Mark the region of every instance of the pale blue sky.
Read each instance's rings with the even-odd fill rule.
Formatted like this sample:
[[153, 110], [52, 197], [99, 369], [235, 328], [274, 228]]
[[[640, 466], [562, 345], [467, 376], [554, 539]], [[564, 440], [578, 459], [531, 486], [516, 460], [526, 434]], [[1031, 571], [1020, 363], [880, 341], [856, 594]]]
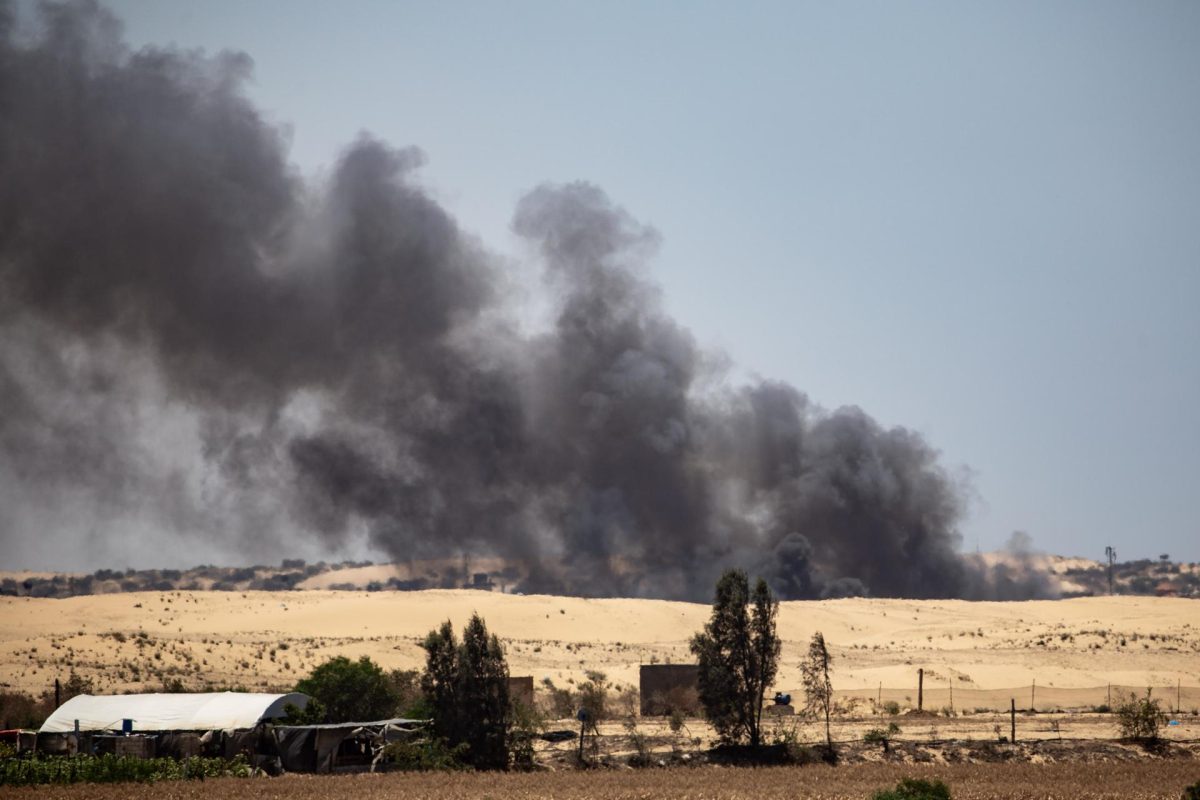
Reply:
[[942, 450], [948, 467], [970, 466], [978, 499], [963, 527], [965, 549], [999, 547], [1016, 528], [1028, 531], [1043, 550], [1099, 557], [1110, 542], [1123, 557], [1200, 558], [1200, 312], [1200, 2], [819, 3], [520, 2], [462, 3], [116, 0], [130, 42], [248, 51], [257, 63], [252, 96], [275, 121], [293, 126], [291, 157], [306, 174], [325, 169], [360, 131], [426, 150], [425, 183], [498, 253], [518, 252], [507, 225], [517, 197], [540, 182], [588, 179], [664, 235], [653, 269], [672, 311], [706, 345], [724, 350], [744, 373], [786, 379], [826, 407], [856, 403], [883, 422], [917, 428]]

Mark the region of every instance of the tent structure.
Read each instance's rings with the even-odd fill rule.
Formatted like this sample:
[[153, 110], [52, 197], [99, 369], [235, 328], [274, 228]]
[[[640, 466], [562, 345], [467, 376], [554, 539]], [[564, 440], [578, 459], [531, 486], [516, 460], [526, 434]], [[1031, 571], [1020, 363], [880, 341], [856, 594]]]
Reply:
[[298, 726], [276, 726], [273, 732], [276, 740], [282, 769], [291, 772], [333, 772], [340, 767], [370, 766], [373, 771], [386, 744], [411, 738], [424, 728], [427, 721], [398, 718], [377, 721]]
[[300, 693], [279, 694], [224, 692], [220, 693], [141, 694], [101, 696], [79, 695], [68, 700], [52, 713], [40, 729], [39, 733], [68, 733], [74, 731], [77, 720], [81, 731], [104, 731], [121, 730], [124, 720], [132, 720], [132, 730], [138, 732], [254, 729], [261, 721], [285, 717], [285, 706], [292, 704], [303, 710], [307, 705], [309, 697]]

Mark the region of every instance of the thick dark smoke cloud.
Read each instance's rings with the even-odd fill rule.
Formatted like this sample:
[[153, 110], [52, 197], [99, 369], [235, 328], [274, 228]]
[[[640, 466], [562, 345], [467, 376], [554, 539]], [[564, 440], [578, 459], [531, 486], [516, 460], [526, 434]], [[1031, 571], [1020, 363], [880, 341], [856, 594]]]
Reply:
[[706, 599], [719, 570], [737, 564], [762, 572], [788, 599], [866, 594], [917, 597], [1019, 597], [1051, 592], [1028, 559], [1013, 558], [1001, 572], [958, 554], [961, 490], [920, 435], [883, 427], [855, 407], [826, 413], [785, 383], [731, 387], [716, 359], [666, 313], [644, 270], [659, 237], [589, 184], [541, 185], [519, 201], [512, 226], [544, 268], [544, 290], [552, 300], [552, 324], [537, 334], [520, 333], [503, 270], [413, 179], [423, 155], [363, 137], [348, 148], [325, 181], [306, 181], [286, 162], [287, 138], [249, 103], [241, 90], [252, 66], [246, 55], [125, 48], [117, 21], [93, 2], [42, 5], [34, 35], [18, 32], [13, 6], [0, 4], [0, 540], [8, 559], [44, 556], [39, 540], [80, 550], [101, 567], [121, 539], [163, 543], [162, 559], [203, 540], [249, 556], [311, 545], [335, 549], [359, 535], [397, 559], [498, 555], [525, 574], [525, 590]]

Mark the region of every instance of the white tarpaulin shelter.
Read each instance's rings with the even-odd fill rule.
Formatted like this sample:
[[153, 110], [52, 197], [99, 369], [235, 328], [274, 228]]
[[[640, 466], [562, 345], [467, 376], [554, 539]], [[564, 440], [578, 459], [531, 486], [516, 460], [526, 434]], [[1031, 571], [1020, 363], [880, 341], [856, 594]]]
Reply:
[[62, 733], [74, 731], [77, 719], [80, 731], [108, 731], [121, 729], [123, 720], [132, 720], [133, 731], [221, 730], [254, 728], [261, 720], [284, 717], [284, 707], [291, 703], [301, 709], [307, 706], [308, 697], [300, 693], [279, 694], [224, 692], [220, 693], [139, 694], [102, 696], [79, 695], [63, 703], [42, 725], [40, 732]]

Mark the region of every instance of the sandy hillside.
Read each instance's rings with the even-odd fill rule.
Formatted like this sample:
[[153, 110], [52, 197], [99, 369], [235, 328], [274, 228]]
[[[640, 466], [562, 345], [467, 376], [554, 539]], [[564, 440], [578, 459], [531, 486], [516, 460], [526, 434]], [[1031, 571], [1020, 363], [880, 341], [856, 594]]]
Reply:
[[[688, 662], [687, 640], [709, 617], [706, 605], [649, 600], [564, 598], [460, 590], [411, 592], [184, 592], [99, 595], [62, 599], [0, 598], [0, 684], [39, 693], [72, 670], [94, 679], [100, 692], [160, 688], [164, 679], [178, 678], [189, 686], [288, 687], [315, 665], [334, 655], [369, 655], [387, 668], [417, 668], [423, 661], [419, 643], [424, 634], [449, 617], [458, 627], [476, 610], [506, 642], [512, 673], [551, 678], [558, 683], [581, 678], [585, 669], [601, 669], [620, 684], [636, 684], [639, 663]], [[1175, 598], [1119, 597], [1011, 603], [853, 599], [782, 604], [778, 629], [784, 642], [780, 689], [800, 686], [797, 662], [812, 632], [822, 630], [836, 657], [835, 688], [873, 696], [884, 686], [884, 698], [903, 702], [914, 694], [918, 666], [926, 669], [927, 707], [939, 705], [952, 683], [960, 706], [970, 701], [971, 691], [1037, 685], [1036, 704], [1071, 701], [1070, 688], [1108, 685], [1200, 686], [1200, 602]]]

